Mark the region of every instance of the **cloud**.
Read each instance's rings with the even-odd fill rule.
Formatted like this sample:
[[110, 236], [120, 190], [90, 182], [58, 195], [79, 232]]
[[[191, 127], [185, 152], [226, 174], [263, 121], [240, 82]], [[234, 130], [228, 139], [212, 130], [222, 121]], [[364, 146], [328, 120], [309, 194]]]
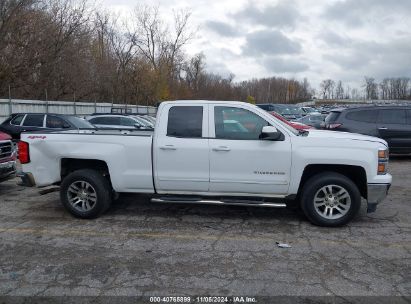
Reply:
[[294, 1], [283, 1], [276, 5], [267, 5], [261, 8], [257, 7], [255, 3], [250, 0], [247, 5], [241, 10], [232, 16], [239, 22], [245, 20], [254, 25], [262, 25], [271, 28], [293, 28], [295, 27], [300, 16], [295, 4]]
[[263, 64], [267, 70], [273, 73], [291, 73], [302, 72], [308, 70], [309, 66], [308, 65], [293, 58], [286, 59], [278, 57], [271, 57], [263, 59]]
[[381, 14], [387, 15], [393, 13], [397, 15], [407, 15], [411, 14], [411, 1], [407, 0], [397, 0], [393, 1], [381, 0], [345, 0], [336, 2], [325, 9], [323, 16], [327, 19], [344, 23], [347, 27], [360, 27], [364, 25], [367, 20], [371, 20], [375, 18], [376, 21], [380, 20]]
[[368, 75], [376, 77], [401, 76], [411, 76], [411, 71], [409, 68], [411, 65], [411, 44], [408, 42], [411, 41], [411, 35], [403, 39], [392, 39], [385, 42], [367, 41], [354, 41], [350, 47], [343, 52], [337, 50], [324, 55], [323, 58], [337, 65], [342, 69], [358, 77], [362, 75]]
[[[202, 51], [206, 56], [206, 70], [226, 75], [231, 72], [236, 73], [236, 81], [288, 73], [297, 78], [307, 77], [313, 86], [317, 86], [322, 79], [331, 78], [335, 80], [341, 79], [352, 87], [359, 86], [365, 74], [378, 79], [391, 76], [411, 76], [411, 0], [239, 0], [158, 0], [162, 22], [173, 24], [173, 10], [189, 8], [192, 12], [189, 29], [199, 28], [198, 35], [185, 46], [184, 51], [190, 56]], [[126, 18], [135, 5], [135, 1], [127, 0], [101, 0], [110, 7], [121, 4], [122, 12]], [[138, 1], [153, 6], [153, 1], [145, 0]]]
[[240, 32], [234, 27], [229, 24], [223, 22], [215, 21], [210, 20], [205, 22], [205, 26], [209, 29], [224, 37], [236, 37], [240, 35]]
[[296, 54], [301, 52], [301, 46], [299, 43], [288, 38], [283, 34], [279, 31], [275, 30], [261, 30], [250, 33], [246, 37], [246, 43], [243, 48], [243, 54], [251, 56], [271, 55], [288, 54]]
[[317, 36], [317, 37], [323, 41], [329, 46], [341, 47], [345, 47], [349, 46], [352, 42], [353, 41], [349, 38], [345, 36], [340, 35], [335, 32], [328, 30], [324, 30], [324, 32], [323, 32]]

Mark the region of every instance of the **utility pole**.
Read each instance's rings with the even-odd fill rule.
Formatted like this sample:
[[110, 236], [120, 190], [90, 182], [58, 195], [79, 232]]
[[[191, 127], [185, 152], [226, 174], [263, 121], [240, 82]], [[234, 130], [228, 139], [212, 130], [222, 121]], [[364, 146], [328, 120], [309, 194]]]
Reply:
[[9, 85], [8, 87], [9, 91], [8, 89], [9, 93], [9, 115], [13, 114], [12, 113], [12, 106], [11, 91], [11, 86]]
[[97, 113], [97, 107], [96, 96], [94, 93], [94, 113]]
[[49, 108], [48, 99], [47, 89], [45, 89], [45, 94], [46, 108], [46, 113], [48, 113], [49, 112]]
[[77, 115], [76, 106], [76, 96], [74, 91], [73, 96], [73, 105], [74, 115]]

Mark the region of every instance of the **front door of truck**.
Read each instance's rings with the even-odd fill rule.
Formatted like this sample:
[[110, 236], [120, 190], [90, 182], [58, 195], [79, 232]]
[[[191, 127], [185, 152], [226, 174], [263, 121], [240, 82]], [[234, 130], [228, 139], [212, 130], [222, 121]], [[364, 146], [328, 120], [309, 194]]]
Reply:
[[270, 141], [260, 139], [262, 128], [270, 124], [267, 120], [255, 113], [238, 105], [234, 106], [229, 105], [221, 105], [210, 106], [210, 115], [209, 119], [210, 131], [210, 192], [221, 193], [228, 195], [256, 194], [277, 195], [287, 194], [290, 178], [291, 156], [291, 146], [290, 139], [287, 135], [280, 141]]
[[195, 105], [174, 104], [168, 105], [161, 111], [161, 117], [158, 118], [162, 123], [157, 127], [154, 145], [154, 162], [155, 182], [157, 193], [184, 193], [188, 194], [192, 193], [205, 192], [209, 191], [209, 165], [208, 130], [207, 126], [208, 120], [208, 105]]

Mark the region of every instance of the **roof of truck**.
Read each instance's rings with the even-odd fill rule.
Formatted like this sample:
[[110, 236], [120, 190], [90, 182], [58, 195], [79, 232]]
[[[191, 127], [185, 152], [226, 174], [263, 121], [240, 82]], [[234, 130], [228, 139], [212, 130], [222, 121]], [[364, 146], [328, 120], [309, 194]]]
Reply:
[[211, 100], [177, 100], [173, 101], [165, 101], [161, 102], [161, 104], [165, 103], [169, 104], [170, 103], [192, 103], [207, 104], [226, 103], [239, 104], [243, 104], [246, 102], [238, 101], [229, 101]]

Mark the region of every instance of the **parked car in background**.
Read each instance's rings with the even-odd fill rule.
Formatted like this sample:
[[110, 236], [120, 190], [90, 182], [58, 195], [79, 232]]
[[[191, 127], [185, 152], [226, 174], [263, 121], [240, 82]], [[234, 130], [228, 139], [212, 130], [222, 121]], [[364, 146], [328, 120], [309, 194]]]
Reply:
[[142, 117], [150, 122], [151, 122], [154, 126], [156, 122], [156, 118], [152, 116], [148, 115], [142, 115], [140, 116], [139, 114], [139, 117]]
[[294, 120], [303, 117], [305, 113], [303, 111], [301, 108], [295, 105], [287, 104], [257, 104], [257, 106], [269, 112], [273, 112], [273, 111], [283, 116], [285, 119], [290, 120]]
[[325, 114], [321, 114], [317, 112], [314, 112], [314, 113], [307, 115], [301, 118], [294, 121], [293, 122], [301, 123], [305, 125], [315, 127], [313, 128], [319, 129], [323, 127], [323, 124], [327, 115]]
[[303, 106], [305, 107], [301, 107], [304, 116], [312, 114], [320, 114], [320, 112], [316, 109], [312, 107]]
[[44, 131], [51, 130], [49, 131], [78, 129], [85, 129], [94, 128], [92, 125], [83, 119], [72, 115], [54, 114], [28, 113], [17, 113], [13, 114], [0, 125], [0, 131], [11, 135], [14, 140], [20, 139], [20, 133], [28, 131]]
[[286, 120], [283, 116], [273, 111], [272, 112], [268, 112], [272, 115], [283, 122], [292, 127], [295, 129], [299, 130], [303, 130], [312, 129], [312, 127], [303, 123], [299, 122], [290, 121]]
[[16, 169], [16, 152], [12, 140], [11, 136], [5, 133], [0, 132], [0, 182], [4, 181], [14, 176]]
[[123, 129], [137, 129], [148, 130], [153, 129], [154, 126], [152, 124], [137, 116], [126, 115], [116, 114], [103, 114], [101, 115], [94, 115], [86, 117], [86, 120], [95, 126], [99, 128]]
[[330, 130], [343, 131], [364, 134], [378, 137], [386, 140], [392, 153], [411, 153], [411, 106], [368, 106], [364, 107], [341, 109], [336, 109], [332, 110], [325, 120], [325, 128]]
[[155, 122], [153, 122], [149, 119], [147, 115], [133, 115], [133, 117], [140, 121], [146, 126], [152, 128], [154, 128], [155, 124]]

